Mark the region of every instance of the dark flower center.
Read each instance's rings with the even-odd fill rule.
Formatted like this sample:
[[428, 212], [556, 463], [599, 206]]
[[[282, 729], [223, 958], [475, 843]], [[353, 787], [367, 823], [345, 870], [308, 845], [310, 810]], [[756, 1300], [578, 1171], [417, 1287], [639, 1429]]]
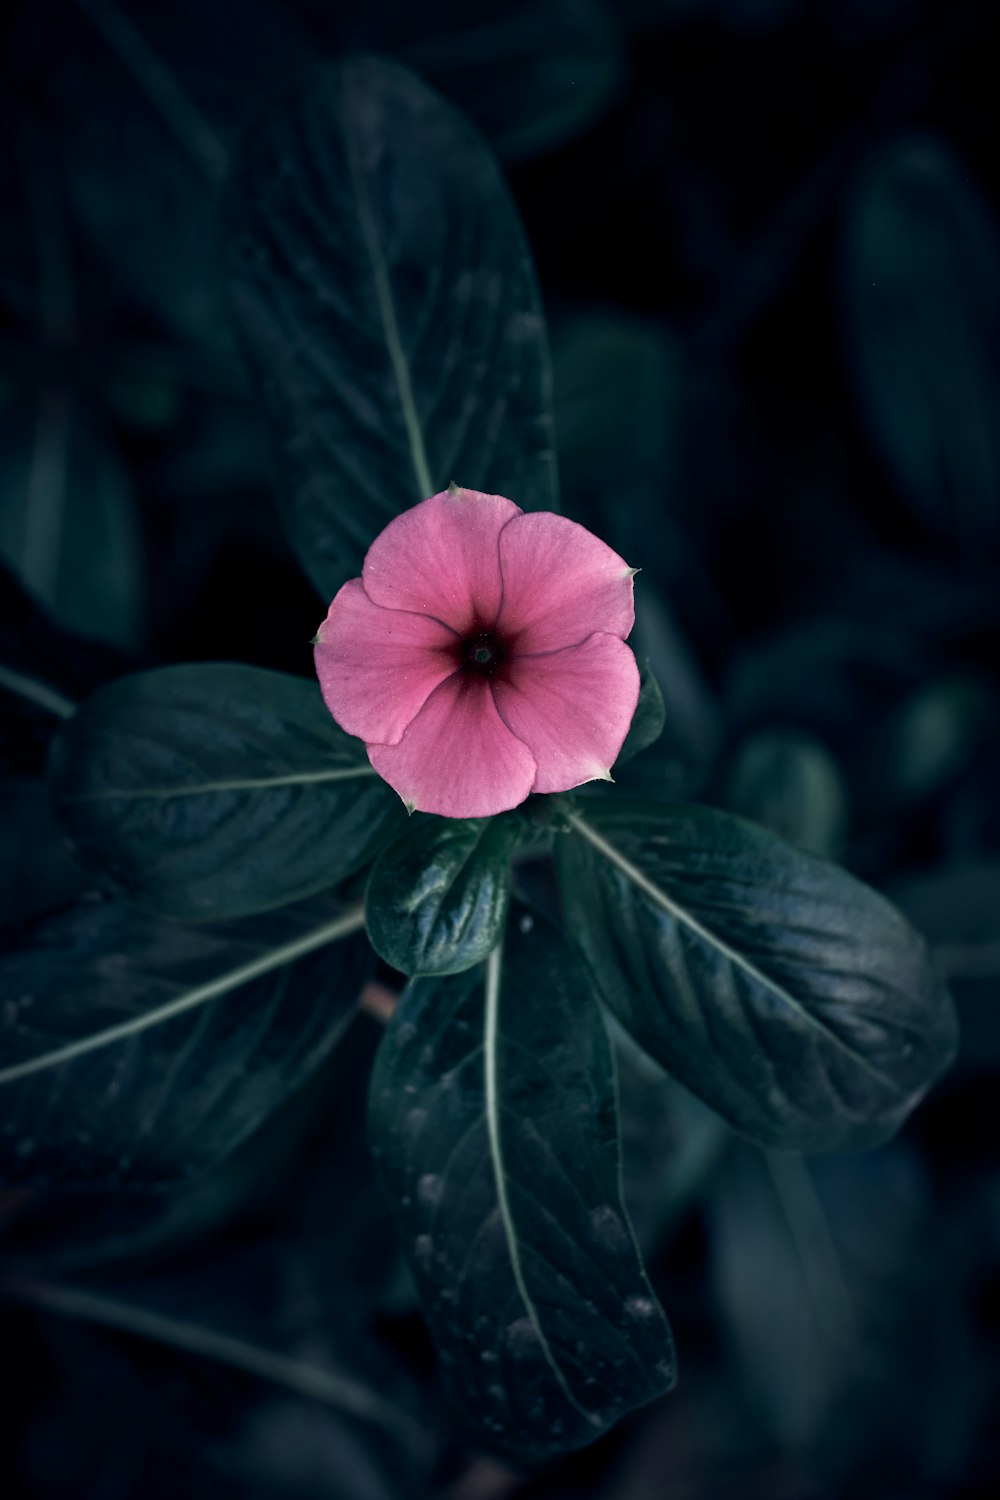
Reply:
[[462, 653], [462, 664], [468, 672], [480, 675], [491, 676], [501, 664], [505, 655], [503, 644], [492, 631], [477, 631], [464, 639]]

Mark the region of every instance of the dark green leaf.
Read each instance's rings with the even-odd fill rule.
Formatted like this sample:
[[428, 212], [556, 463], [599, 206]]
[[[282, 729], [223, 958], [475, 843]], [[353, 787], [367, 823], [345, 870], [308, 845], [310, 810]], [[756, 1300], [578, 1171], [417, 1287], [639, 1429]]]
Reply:
[[834, 857], [843, 846], [848, 820], [848, 798], [843, 776], [836, 762], [819, 739], [801, 730], [761, 730], [744, 738], [734, 753], [725, 778], [725, 803], [731, 811], [762, 824], [798, 848], [827, 857]]
[[415, 814], [404, 832], [379, 856], [369, 881], [366, 900], [366, 921], [371, 942], [382, 957], [404, 974], [440, 975], [457, 973], [485, 960], [501, 935], [508, 905], [510, 860], [522, 827], [515, 817], [462, 820]]
[[401, 1235], [453, 1397], [486, 1444], [536, 1459], [591, 1442], [627, 1411], [670, 1388], [674, 1372], [670, 1332], [642, 1268], [621, 1197], [613, 1059], [587, 970], [550, 925], [524, 914], [508, 924], [507, 942], [482, 968], [444, 979], [416, 979], [405, 992], [375, 1063], [370, 1098], [370, 1138], [398, 1215]]
[[860, 185], [848, 229], [846, 279], [849, 346], [870, 427], [902, 495], [928, 529], [971, 548], [1000, 541], [1000, 233], [993, 211], [964, 166], [935, 138], [912, 137], [893, 144], [873, 159]]
[[56, 806], [83, 857], [140, 906], [183, 919], [218, 919], [269, 909], [333, 886], [370, 862], [403, 813], [399, 800], [371, 769], [361, 742], [344, 734], [328, 714], [316, 683], [244, 665], [211, 663], [159, 669], [123, 678], [100, 691], [67, 722], [53, 746], [50, 774]]
[[284, 517], [291, 541], [322, 596], [328, 600], [346, 579], [359, 574], [368, 545], [395, 515], [451, 483], [506, 495], [527, 510], [556, 508], [545, 336], [530, 254], [499, 170], [471, 128], [420, 81], [397, 65], [362, 57], [323, 71], [306, 91], [276, 105], [250, 134], [236, 160], [228, 213], [228, 263], [235, 310], [248, 356], [273, 423], [284, 482]]
[[[198, 1255], [68, 1277], [6, 1266], [1, 1290], [18, 1304], [32, 1342], [42, 1339], [63, 1387], [77, 1394], [92, 1385], [120, 1393], [114, 1402], [84, 1403], [86, 1421], [60, 1410], [48, 1414], [65, 1480], [44, 1485], [51, 1495], [93, 1494], [102, 1487], [70, 1477], [73, 1446], [89, 1475], [112, 1467], [126, 1494], [163, 1500], [224, 1500], [314, 1496], [328, 1488], [337, 1500], [408, 1500], [429, 1494], [427, 1469], [434, 1453], [433, 1429], [423, 1416], [418, 1377], [369, 1320], [349, 1284], [332, 1280], [320, 1246], [266, 1233], [271, 1223], [258, 1220], [251, 1239], [199, 1245]], [[187, 1438], [201, 1443], [196, 1480], [189, 1485], [174, 1451]], [[161, 1419], [170, 1454], [166, 1464], [153, 1464], [147, 1449]], [[207, 1438], [207, 1428], [226, 1436], [216, 1444]], [[139, 1395], [134, 1421], [130, 1403]]]
[[990, 741], [995, 739], [1000, 722], [1000, 704], [988, 680], [978, 674], [954, 674], [925, 684], [884, 716], [858, 754], [855, 775], [862, 815], [876, 823], [937, 793], [969, 767]]
[[806, 1150], [843, 1150], [872, 1146], [892, 1134], [955, 1055], [956, 1026], [950, 997], [930, 966], [924, 943], [892, 905], [843, 870], [793, 849], [764, 829], [711, 808], [593, 802], [556, 844], [560, 883], [569, 928], [597, 974], [605, 998], [640, 1045], [741, 1131], [764, 1144]]
[[678, 553], [678, 527], [667, 500], [682, 488], [681, 458], [685, 428], [685, 369], [682, 348], [649, 320], [611, 311], [589, 311], [555, 322], [552, 333], [556, 439], [562, 488], [575, 517], [592, 527], [631, 562], [645, 569]]
[[804, 1455], [824, 1494], [857, 1493], [856, 1477], [882, 1464], [884, 1473], [923, 1473], [938, 1453], [968, 1440], [969, 1393], [974, 1377], [962, 1275], [956, 1275], [919, 1161], [900, 1143], [868, 1155], [803, 1160], [794, 1154], [760, 1153], [745, 1145], [730, 1153], [707, 1207], [714, 1305], [723, 1318], [736, 1366], [769, 1434], [784, 1448]]
[[11, 409], [0, 428], [0, 555], [31, 593], [63, 628], [128, 649], [137, 645], [141, 633], [144, 570], [137, 517], [126, 474], [117, 454], [97, 427], [86, 420], [68, 389], [42, 390], [36, 402], [21, 401]]
[[636, 625], [630, 644], [640, 658], [648, 657], [649, 666], [663, 697], [665, 714], [663, 731], [652, 754], [644, 759], [644, 768], [659, 767], [662, 796], [695, 796], [708, 779], [722, 742], [723, 725], [719, 704], [660, 592], [640, 575], [636, 590]]
[[185, 345], [224, 347], [230, 338], [215, 245], [219, 189], [232, 141], [257, 106], [300, 73], [305, 55], [281, 8], [266, 0], [242, 0], [236, 46], [229, 18], [192, 0], [174, 0], [168, 8], [136, 6], [129, 0], [82, 0], [71, 8], [43, 0], [17, 13], [10, 41], [22, 69], [39, 80], [32, 90], [60, 148], [59, 171], [49, 170], [70, 198], [73, 228], [86, 239], [90, 259], [101, 268], [101, 297], [112, 299], [119, 326], [161, 327]]
[[[402, 1402], [395, 1402], [385, 1386], [402, 1388], [395, 1362], [374, 1338], [362, 1338], [363, 1322], [345, 1287], [340, 1293], [326, 1282], [323, 1262], [314, 1250], [278, 1239], [258, 1240], [214, 1255], [206, 1249], [195, 1263], [158, 1275], [122, 1267], [73, 1285], [14, 1271], [8, 1286], [17, 1299], [47, 1311], [108, 1327], [238, 1369], [282, 1390], [317, 1400], [337, 1412], [381, 1429], [381, 1434], [426, 1450], [426, 1440]], [[289, 1296], [289, 1281], [295, 1283], [296, 1296]]]
[[640, 695], [628, 734], [620, 752], [616, 765], [626, 762], [654, 743], [663, 731], [666, 712], [662, 693], [647, 660], [640, 662]]
[[59, 630], [46, 611], [28, 594], [14, 574], [0, 561], [0, 767], [6, 773], [35, 775], [43, 771], [51, 740], [60, 720], [72, 714], [75, 703], [124, 670], [125, 662], [115, 649]]
[[995, 855], [925, 867], [898, 878], [890, 888], [890, 896], [929, 943], [937, 966], [953, 990], [961, 1023], [961, 1050], [956, 1070], [994, 1076], [1000, 1069], [1000, 859]]
[[673, 1079], [619, 1027], [613, 1024], [618, 1079], [619, 1111], [623, 1161], [623, 1193], [640, 1249], [651, 1252], [703, 1195], [729, 1145], [736, 1139], [722, 1120]]
[[[493, 0], [488, 4], [402, 8], [402, 16], [421, 36], [397, 52], [400, 59], [419, 71], [474, 119], [502, 157], [519, 159], [556, 148], [588, 127], [608, 106], [623, 75], [623, 46], [610, 10], [599, 0]], [[446, 27], [435, 25], [442, 9], [453, 12]]]
[[152, 1187], [201, 1171], [233, 1149], [319, 1066], [350, 1017], [369, 968], [370, 950], [359, 932], [361, 912], [318, 901], [227, 926], [185, 926], [139, 913], [121, 904], [91, 901], [34, 929], [24, 950], [0, 959], [0, 1119], [0, 1179], [6, 1184], [68, 1182]]
[[53, 813], [48, 789], [43, 781], [29, 778], [11, 778], [0, 781], [0, 828], [4, 829], [0, 849], [0, 926], [16, 926], [76, 899], [86, 887], [86, 877], [66, 846], [65, 836]]

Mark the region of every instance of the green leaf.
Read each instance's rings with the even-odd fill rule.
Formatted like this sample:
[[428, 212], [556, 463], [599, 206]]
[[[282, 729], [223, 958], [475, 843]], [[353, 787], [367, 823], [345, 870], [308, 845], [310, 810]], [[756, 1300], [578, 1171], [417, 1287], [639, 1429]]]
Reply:
[[307, 90], [276, 105], [246, 138], [234, 167], [228, 210], [228, 265], [234, 307], [244, 346], [271, 419], [284, 483], [284, 520], [292, 543], [324, 600], [358, 573], [369, 544], [394, 516], [452, 482], [505, 495], [526, 509], [556, 509], [546, 340], [534, 274], [524, 235], [496, 164], [469, 125], [413, 75], [386, 61], [360, 57], [320, 72]]
[[764, 829], [708, 807], [591, 803], [557, 844], [558, 874], [569, 929], [593, 968], [606, 1000], [642, 1047], [739, 1130], [761, 1143], [804, 1150], [845, 1150], [873, 1146], [891, 1135], [954, 1056], [957, 1040], [953, 1007], [947, 991], [931, 969], [924, 942], [886, 900], [837, 867], [795, 850]]
[[834, 857], [844, 845], [849, 816], [847, 785], [837, 763], [819, 738], [799, 730], [769, 729], [750, 734], [736, 747], [725, 777], [725, 804], [730, 811], [762, 824], [798, 848], [826, 857]]
[[48, 789], [42, 780], [24, 777], [5, 777], [0, 783], [0, 825], [3, 829], [3, 838], [0, 842], [0, 927], [15, 927], [66, 904], [79, 896], [87, 885], [84, 874], [66, 846], [64, 834], [53, 813]]
[[847, 233], [846, 296], [848, 347], [869, 426], [903, 498], [930, 533], [957, 540], [967, 551], [1000, 542], [1000, 231], [993, 209], [960, 160], [935, 138], [915, 136], [897, 141], [873, 158], [857, 190]]
[[485, 960], [502, 933], [508, 905], [510, 859], [520, 837], [521, 823], [514, 817], [461, 820], [416, 814], [401, 835], [383, 851], [373, 868], [366, 895], [366, 922], [373, 947], [388, 962], [405, 974], [437, 975], [457, 973]]
[[333, 721], [314, 682], [239, 664], [210, 663], [163, 668], [126, 677], [97, 692], [64, 726], [53, 745], [49, 776], [58, 811], [85, 861], [108, 876], [129, 899], [156, 912], [185, 919], [217, 919], [266, 910], [331, 887], [365, 866], [404, 815], [398, 799], [370, 768], [362, 742], [344, 734]]
[[86, 420], [69, 389], [43, 389], [35, 402], [18, 401], [0, 424], [0, 555], [31, 593], [65, 629], [125, 648], [135, 648], [142, 634], [144, 570], [138, 518], [126, 473], [116, 452], [97, 426]]
[[877, 824], [939, 793], [970, 767], [996, 737], [1000, 724], [1000, 702], [987, 677], [968, 671], [929, 680], [890, 709], [861, 746], [853, 769], [861, 815]]
[[396, 11], [404, 26], [417, 31], [420, 38], [402, 47], [395, 55], [420, 72], [475, 120], [504, 159], [521, 159], [557, 148], [578, 135], [606, 110], [622, 80], [625, 56], [620, 33], [609, 8], [599, 0], [490, 0], [473, 8], [456, 3], [447, 29], [436, 28], [441, 6], [430, 19], [425, 8]]
[[664, 730], [666, 711], [662, 693], [647, 659], [639, 663], [640, 677], [640, 693], [636, 709], [625, 741], [619, 754], [616, 765], [625, 763], [655, 742]]
[[454, 977], [415, 980], [405, 992], [377, 1057], [370, 1092], [370, 1141], [393, 1201], [403, 1242], [452, 1396], [484, 1443], [535, 1460], [593, 1441], [624, 1413], [670, 1388], [675, 1373], [669, 1328], [646, 1278], [621, 1198], [619, 1143], [612, 1052], [587, 970], [551, 926], [523, 912], [508, 924], [506, 942], [483, 967]]
[[858, 1477], [878, 1464], [888, 1472], [921, 1472], [946, 1445], [967, 1441], [968, 1392], [974, 1379], [969, 1300], [963, 1277], [954, 1275], [949, 1236], [918, 1158], [902, 1140], [875, 1154], [804, 1159], [793, 1153], [761, 1153], [743, 1144], [730, 1152], [706, 1206], [712, 1298], [743, 1394], [750, 1395], [772, 1442], [801, 1455], [823, 1494], [857, 1493]]
[[592, 527], [624, 556], [646, 570], [653, 564], [658, 581], [662, 581], [659, 562], [676, 563], [678, 551], [688, 552], [670, 501], [684, 490], [682, 455], [689, 414], [685, 408], [687, 378], [682, 346], [649, 320], [614, 311], [591, 309], [554, 321], [552, 331], [555, 425], [561, 484], [575, 517]]
[[4, 1185], [64, 1183], [153, 1187], [201, 1171], [234, 1149], [324, 1060], [351, 1016], [370, 965], [370, 949], [359, 933], [362, 912], [319, 900], [234, 924], [185, 926], [137, 912], [123, 904], [92, 901], [33, 929], [26, 948], [0, 959], [0, 991], [6, 998], [0, 1022], [0, 1180]]

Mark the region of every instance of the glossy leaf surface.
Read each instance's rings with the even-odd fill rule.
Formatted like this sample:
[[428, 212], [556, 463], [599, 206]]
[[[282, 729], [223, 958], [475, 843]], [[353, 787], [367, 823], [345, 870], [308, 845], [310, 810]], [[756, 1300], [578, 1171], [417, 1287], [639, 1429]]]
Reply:
[[505, 942], [484, 966], [457, 976], [413, 981], [393, 1017], [372, 1074], [369, 1138], [397, 1212], [400, 1232], [453, 1398], [487, 1444], [533, 1459], [591, 1442], [627, 1411], [668, 1389], [674, 1376], [670, 1332], [643, 1270], [621, 1197], [613, 1060], [608, 1037], [586, 968], [548, 924], [523, 912], [509, 923]]
[[841, 869], [795, 850], [763, 828], [710, 808], [594, 802], [556, 845], [566, 923], [596, 974], [607, 1002], [639, 1043], [676, 1077], [744, 1133], [761, 1143], [803, 1150], [846, 1150], [875, 1145], [892, 1134], [955, 1055], [956, 1027], [951, 999], [930, 965], [924, 943], [893, 906]]
[[371, 941], [381, 957], [405, 974], [455, 974], [485, 960], [502, 933], [508, 905], [510, 859], [518, 840], [520, 824], [515, 817], [463, 820], [415, 814], [402, 834], [383, 851], [372, 871], [366, 895], [366, 921]]
[[122, 678], [99, 692], [66, 723], [53, 748], [49, 775], [57, 808], [84, 860], [108, 876], [124, 894], [145, 908], [184, 919], [227, 918], [265, 910], [329, 888], [365, 865], [404, 814], [397, 797], [372, 771], [361, 742], [342, 733], [325, 708], [316, 683], [244, 665], [211, 663], [164, 668]]
[[235, 164], [228, 212], [228, 263], [233, 302], [244, 346], [272, 421], [283, 481], [284, 517], [290, 539], [324, 600], [359, 572], [368, 545], [394, 516], [452, 482], [506, 496], [525, 509], [556, 509], [545, 335], [530, 255], [499, 169], [470, 126], [413, 74], [385, 61], [359, 57], [318, 73], [308, 89], [277, 104], [247, 137]]

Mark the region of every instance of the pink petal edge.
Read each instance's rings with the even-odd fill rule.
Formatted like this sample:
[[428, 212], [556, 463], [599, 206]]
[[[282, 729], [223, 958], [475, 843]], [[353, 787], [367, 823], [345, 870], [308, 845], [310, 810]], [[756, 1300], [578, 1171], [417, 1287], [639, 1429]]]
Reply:
[[498, 544], [504, 589], [499, 628], [516, 637], [518, 654], [561, 649], [581, 643], [597, 631], [625, 639], [634, 625], [633, 571], [616, 552], [578, 523], [544, 511], [514, 517], [502, 530]]
[[396, 745], [368, 745], [369, 762], [412, 809], [454, 818], [485, 817], [513, 808], [525, 800], [535, 781], [536, 765], [529, 748], [501, 722], [486, 678], [454, 675], [434, 690]]
[[595, 633], [582, 643], [556, 652], [515, 660], [507, 680], [493, 682], [493, 695], [501, 718], [514, 735], [528, 746], [538, 766], [532, 791], [539, 793], [563, 792], [590, 780], [610, 778], [610, 769], [617, 758], [634, 715], [639, 693], [639, 672], [632, 650], [615, 634]]
[[362, 580], [368, 597], [379, 606], [433, 616], [461, 634], [479, 620], [492, 625], [499, 611], [502, 594], [498, 540], [504, 526], [523, 512], [506, 497], [457, 488], [435, 495], [394, 519], [371, 545], [364, 561]]
[[453, 633], [435, 619], [413, 613], [382, 608], [370, 601], [359, 578], [346, 582], [335, 597], [317, 636], [314, 658], [324, 702], [335, 720], [348, 733], [368, 741], [395, 745], [432, 692], [456, 670]]

